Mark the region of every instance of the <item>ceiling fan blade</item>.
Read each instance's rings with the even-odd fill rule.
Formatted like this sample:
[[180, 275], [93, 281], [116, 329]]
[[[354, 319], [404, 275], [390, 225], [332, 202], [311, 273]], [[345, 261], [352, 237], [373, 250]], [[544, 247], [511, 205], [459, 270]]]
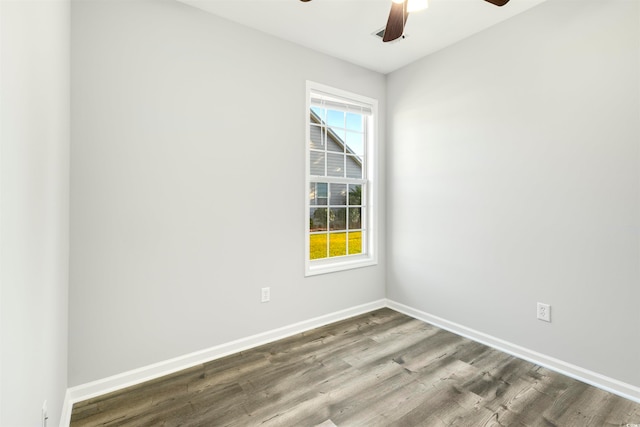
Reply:
[[504, 6], [510, 0], [485, 0], [488, 2], [497, 6]]
[[406, 11], [406, 4], [407, 0], [405, 0], [399, 3], [392, 2], [391, 8], [386, 28], [385, 29], [383, 37], [383, 42], [387, 42], [395, 40], [402, 36], [408, 15]]

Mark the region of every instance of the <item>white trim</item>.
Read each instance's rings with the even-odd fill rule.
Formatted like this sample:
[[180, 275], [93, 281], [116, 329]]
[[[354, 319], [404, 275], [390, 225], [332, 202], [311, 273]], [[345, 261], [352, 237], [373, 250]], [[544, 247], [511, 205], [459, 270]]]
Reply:
[[386, 306], [386, 299], [376, 301], [349, 308], [248, 337], [244, 338], [196, 352], [160, 362], [88, 383], [69, 388], [66, 395], [60, 427], [67, 427], [70, 422], [71, 411], [73, 404], [82, 401], [147, 381], [242, 351], [285, 338], [299, 333], [382, 308]]
[[640, 404], [640, 388], [511, 343], [391, 300], [382, 299], [297, 323], [168, 360], [160, 362], [92, 382], [69, 388], [65, 396], [59, 427], [69, 427], [73, 404], [82, 401], [166, 375], [242, 351], [348, 318], [386, 307], [509, 354], [612, 393]]
[[640, 403], [640, 388], [572, 364], [520, 346], [447, 320], [391, 300], [387, 300], [387, 307], [417, 319], [464, 337], [541, 366], [635, 402]]
[[[346, 256], [327, 258], [316, 260], [308, 266], [306, 276], [310, 276], [335, 272], [364, 267], [376, 265], [378, 261], [367, 255], [351, 255]], [[363, 230], [363, 234], [367, 231]]]
[[319, 90], [315, 90], [314, 93], [316, 97], [310, 97], [310, 107], [328, 108], [333, 110], [351, 113], [351, 112], [364, 115], [372, 115], [373, 111], [371, 107], [362, 103], [351, 103], [347, 101], [343, 97], [339, 99], [330, 94], [324, 94]]
[[[306, 81], [305, 140], [305, 208], [304, 212], [305, 236], [305, 277], [341, 271], [356, 268], [372, 266], [378, 264], [378, 242], [379, 238], [378, 219], [380, 212], [378, 204], [378, 175], [379, 139], [378, 100], [311, 81]], [[366, 138], [364, 169], [363, 179], [343, 178], [339, 180], [333, 177], [310, 176], [309, 154], [311, 150], [308, 143], [310, 139], [309, 109], [312, 104], [311, 92], [346, 99], [371, 108], [372, 117], [364, 133], [371, 136]], [[309, 185], [313, 181], [348, 183], [352, 182], [362, 184], [364, 188], [364, 199], [361, 203], [367, 215], [362, 219], [363, 223], [362, 232], [363, 243], [367, 251], [361, 255], [349, 255], [342, 257], [325, 258], [317, 260], [310, 260], [310, 241], [309, 218], [310, 205], [309, 200]]]

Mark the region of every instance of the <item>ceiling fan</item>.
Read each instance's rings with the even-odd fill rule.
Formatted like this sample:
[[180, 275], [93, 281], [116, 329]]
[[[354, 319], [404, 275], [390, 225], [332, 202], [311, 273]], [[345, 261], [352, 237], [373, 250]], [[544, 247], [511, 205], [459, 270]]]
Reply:
[[[426, 1], [410, 0], [392, 0], [391, 8], [387, 24], [384, 31], [383, 42], [389, 42], [397, 39], [403, 36], [404, 30], [408, 16], [410, 12], [426, 8]], [[484, 0], [497, 6], [503, 6], [510, 0]], [[310, 0], [301, 0], [305, 2]]]
[[[383, 35], [383, 42], [389, 42], [397, 39], [403, 36], [406, 23], [409, 13], [427, 8], [427, 0], [392, 0], [391, 8], [386, 26]], [[484, 0], [496, 6], [503, 6], [508, 3], [509, 0]], [[311, 0], [299, 0], [303, 2], [308, 2]]]

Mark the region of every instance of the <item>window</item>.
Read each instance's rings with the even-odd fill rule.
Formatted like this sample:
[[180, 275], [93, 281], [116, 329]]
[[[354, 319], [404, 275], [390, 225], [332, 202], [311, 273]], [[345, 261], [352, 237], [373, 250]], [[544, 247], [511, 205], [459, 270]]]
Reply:
[[376, 219], [374, 213], [376, 173], [375, 162], [376, 145], [375, 140], [377, 104], [376, 100], [353, 94], [311, 82], [307, 82], [306, 171], [305, 217], [306, 231], [306, 275], [320, 274], [376, 264]]

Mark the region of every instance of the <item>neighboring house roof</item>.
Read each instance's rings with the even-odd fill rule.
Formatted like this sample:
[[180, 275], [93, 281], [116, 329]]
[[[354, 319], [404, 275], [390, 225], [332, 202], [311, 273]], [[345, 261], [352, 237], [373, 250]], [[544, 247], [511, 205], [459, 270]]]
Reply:
[[346, 153], [354, 155], [350, 158], [362, 168], [362, 161], [358, 155], [353, 151], [349, 147], [316, 113], [312, 110], [310, 110], [310, 117], [312, 121], [323, 126], [327, 128], [327, 134], [335, 143], [344, 148]]

